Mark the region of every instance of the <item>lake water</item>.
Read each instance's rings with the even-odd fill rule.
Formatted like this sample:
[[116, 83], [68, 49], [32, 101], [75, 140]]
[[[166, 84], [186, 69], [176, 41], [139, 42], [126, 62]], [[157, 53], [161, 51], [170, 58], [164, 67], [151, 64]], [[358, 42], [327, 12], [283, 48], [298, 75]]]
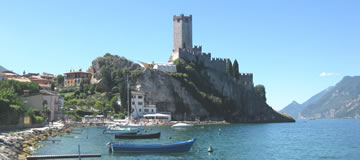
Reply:
[[[195, 126], [194, 128], [183, 130], [173, 130], [169, 126], [151, 127], [151, 131], [161, 131], [161, 139], [133, 140], [116, 140], [111, 136], [103, 135], [103, 128], [91, 127], [85, 127], [81, 134], [70, 134], [73, 138], [63, 136], [59, 136], [49, 139], [59, 139], [62, 141], [53, 143], [48, 141], [41, 142], [42, 146], [35, 151], [35, 154], [71, 154], [78, 153], [78, 143], [81, 148], [81, 153], [102, 153], [101, 159], [113, 160], [116, 159], [212, 159], [247, 159], [251, 160], [258, 159], [276, 160], [281, 159], [347, 159], [360, 159], [360, 120], [352, 119], [340, 119], [336, 120], [299, 120], [295, 123], [282, 123], [248, 124], [214, 125]], [[110, 141], [121, 141], [121, 143], [164, 143], [188, 140], [193, 137], [197, 138], [190, 152], [184, 153], [168, 153], [164, 154], [156, 153], [152, 154], [128, 153], [109, 153], [105, 144]], [[206, 151], [211, 143], [215, 152], [210, 154]], [[149, 126], [146, 130], [150, 130]]]

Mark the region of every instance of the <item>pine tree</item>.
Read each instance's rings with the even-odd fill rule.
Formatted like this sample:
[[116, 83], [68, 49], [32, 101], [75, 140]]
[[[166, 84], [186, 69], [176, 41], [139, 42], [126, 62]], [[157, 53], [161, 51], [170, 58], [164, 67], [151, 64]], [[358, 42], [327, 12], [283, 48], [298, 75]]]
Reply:
[[239, 68], [237, 60], [235, 59], [234, 63], [233, 64], [233, 77], [237, 79], [235, 80], [238, 80], [240, 76], [239, 72]]
[[233, 71], [232, 64], [230, 59], [228, 59], [226, 65], [226, 72], [230, 74], [231, 75], [233, 75]]

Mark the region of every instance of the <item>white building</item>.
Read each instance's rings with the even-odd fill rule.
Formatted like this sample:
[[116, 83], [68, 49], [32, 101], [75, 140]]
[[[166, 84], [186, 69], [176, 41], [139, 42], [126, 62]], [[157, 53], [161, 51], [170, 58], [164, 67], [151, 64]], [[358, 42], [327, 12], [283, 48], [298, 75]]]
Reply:
[[145, 94], [142, 92], [138, 92], [132, 91], [131, 94], [132, 95], [131, 100], [131, 105], [132, 111], [131, 115], [133, 118], [137, 118], [141, 117], [146, 114], [149, 114], [156, 113], [156, 105], [151, 105], [145, 104]]
[[153, 69], [158, 70], [165, 72], [177, 72], [176, 67], [177, 66], [171, 63], [154, 63], [153, 68]]

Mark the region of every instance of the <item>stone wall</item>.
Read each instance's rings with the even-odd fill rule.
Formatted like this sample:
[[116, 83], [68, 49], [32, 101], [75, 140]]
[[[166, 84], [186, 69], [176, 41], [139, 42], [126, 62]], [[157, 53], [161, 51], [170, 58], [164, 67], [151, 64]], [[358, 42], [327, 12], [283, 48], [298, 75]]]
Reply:
[[251, 73], [240, 73], [240, 76], [238, 80], [237, 81], [240, 85], [247, 86], [253, 86], [253, 74]]

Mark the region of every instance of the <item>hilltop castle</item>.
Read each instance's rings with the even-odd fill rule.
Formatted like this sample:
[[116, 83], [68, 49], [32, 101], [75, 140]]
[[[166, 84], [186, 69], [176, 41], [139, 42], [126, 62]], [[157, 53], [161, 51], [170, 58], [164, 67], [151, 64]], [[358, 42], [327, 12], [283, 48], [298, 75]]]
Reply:
[[[228, 59], [218, 58], [212, 58], [210, 53], [202, 53], [202, 46], [193, 46], [192, 39], [192, 15], [186, 16], [185, 17], [183, 13], [179, 16], [173, 16], [173, 32], [174, 36], [172, 53], [169, 59], [169, 62], [174, 62], [176, 59], [181, 58], [188, 61], [194, 61], [203, 62], [204, 66], [211, 70], [215, 70], [221, 72], [226, 72], [226, 64]], [[237, 82], [244, 85], [253, 85], [253, 77], [252, 73], [240, 73], [240, 77]]]

